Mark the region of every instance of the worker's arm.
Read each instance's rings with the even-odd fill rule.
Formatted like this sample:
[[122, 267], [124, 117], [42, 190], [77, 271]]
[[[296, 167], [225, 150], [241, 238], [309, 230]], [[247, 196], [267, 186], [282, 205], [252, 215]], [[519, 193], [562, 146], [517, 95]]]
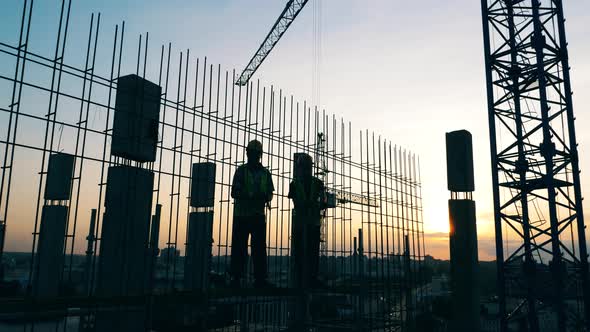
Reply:
[[294, 199], [295, 197], [295, 186], [294, 181], [291, 181], [289, 185], [288, 198], [290, 199]]
[[320, 198], [320, 202], [319, 207], [320, 205], [320, 210], [326, 209], [327, 207], [327, 200], [326, 189], [323, 181], [319, 180], [319, 188]]
[[289, 198], [293, 200], [294, 207], [297, 208], [299, 204], [299, 201], [297, 197], [296, 186], [295, 181], [291, 181], [289, 185], [288, 199]]
[[243, 199], [244, 173], [243, 169], [242, 167], [238, 167], [234, 175], [232, 182], [231, 193], [231, 197], [235, 199]]
[[268, 179], [267, 183], [267, 187], [265, 201], [268, 202], [272, 201], [273, 197], [273, 193], [275, 189], [274, 186], [272, 179], [271, 173], [267, 170], [266, 169]]

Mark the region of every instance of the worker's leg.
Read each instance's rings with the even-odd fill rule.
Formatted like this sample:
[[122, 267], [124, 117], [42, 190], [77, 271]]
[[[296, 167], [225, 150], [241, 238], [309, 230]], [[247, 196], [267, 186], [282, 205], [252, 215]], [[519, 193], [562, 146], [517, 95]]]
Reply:
[[230, 272], [232, 279], [240, 279], [242, 276], [247, 256], [248, 232], [247, 218], [243, 217], [234, 217], [232, 229], [232, 238]]
[[319, 270], [319, 265], [320, 233], [320, 226], [310, 225], [308, 227], [308, 241], [309, 245], [308, 258], [310, 265], [309, 270], [309, 274], [311, 286], [317, 282]]
[[299, 288], [303, 287], [303, 280], [304, 276], [303, 274], [305, 261], [304, 256], [305, 255], [304, 250], [303, 225], [301, 224], [302, 220], [294, 215], [292, 221], [291, 248], [291, 266], [292, 270], [291, 275], [292, 283], [291, 287], [295, 288]]
[[251, 228], [250, 230], [252, 235], [251, 245], [252, 251], [252, 256], [254, 268], [254, 276], [257, 281], [265, 281], [267, 276], [267, 265], [266, 242], [266, 224], [264, 216], [259, 216], [251, 218]]

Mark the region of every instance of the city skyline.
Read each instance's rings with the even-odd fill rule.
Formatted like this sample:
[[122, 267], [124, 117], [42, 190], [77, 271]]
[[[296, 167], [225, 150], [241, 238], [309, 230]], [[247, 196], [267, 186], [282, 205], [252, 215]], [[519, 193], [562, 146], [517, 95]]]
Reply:
[[[444, 132], [460, 129], [470, 130], [474, 138], [476, 189], [474, 196], [477, 203], [480, 260], [495, 260], [487, 118], [480, 10], [480, 3], [456, 0], [444, 3], [429, 1], [429, 5], [411, 4], [397, 5], [377, 0], [370, 5], [359, 1], [338, 2], [324, 1], [321, 12], [322, 36], [319, 93], [307, 73], [313, 73], [312, 38], [312, 8], [307, 8], [271, 55], [255, 77], [270, 84], [276, 84], [297, 96], [309, 96], [327, 110], [354, 122], [356, 127], [373, 129], [389, 140], [412, 150], [420, 156], [424, 197], [426, 252], [438, 258], [448, 258], [448, 233], [446, 176], [444, 164]], [[207, 55], [211, 61], [241, 70], [248, 60], [283, 6], [282, 2], [260, 1], [253, 5], [232, 1], [196, 2], [178, 0], [164, 6], [155, 1], [130, 1], [126, 9], [117, 8], [115, 0], [89, 5], [75, 2], [72, 10], [77, 13], [76, 19], [87, 21], [91, 12], [100, 10], [105, 30], [124, 19], [132, 48], [138, 33], [150, 32], [150, 46], [155, 50], [162, 43], [172, 42], [176, 50], [191, 49], [191, 55]], [[582, 1], [572, 1], [566, 8], [566, 27], [569, 37], [574, 102], [580, 147], [583, 193], [590, 192], [586, 170], [590, 148], [590, 116], [586, 111], [590, 105], [590, 94], [584, 92], [590, 89], [590, 55], [588, 15], [577, 9], [583, 6]], [[43, 29], [33, 26], [32, 45], [51, 48], [53, 29]], [[72, 31], [70, 38], [86, 38], [86, 29]], [[5, 25], [20, 18], [3, 14]], [[24, 242], [26, 238], [9, 238], [7, 244], [10, 249], [11, 241]], [[52, 9], [42, 19], [50, 22]], [[17, 8], [21, 2], [13, 1], [8, 4]], [[196, 49], [195, 45], [208, 45], [204, 50]], [[4, 31], [1, 36], [10, 35], [14, 31]], [[87, 22], [78, 24], [86, 28]], [[39, 3], [40, 7], [52, 5]]]

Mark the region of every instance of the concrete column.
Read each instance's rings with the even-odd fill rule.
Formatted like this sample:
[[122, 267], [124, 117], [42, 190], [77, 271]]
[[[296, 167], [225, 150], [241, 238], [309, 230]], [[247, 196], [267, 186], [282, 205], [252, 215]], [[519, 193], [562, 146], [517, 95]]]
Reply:
[[34, 265], [34, 272], [32, 288], [34, 297], [55, 297], [59, 295], [64, 263], [64, 249], [68, 211], [67, 201], [70, 199], [75, 157], [71, 155], [62, 153], [56, 153], [49, 156], [48, 167], [44, 194], [45, 204], [42, 209], [37, 248]]
[[[154, 173], [148, 170], [127, 166], [114, 166], [109, 168], [105, 201], [105, 211], [102, 228], [96, 295], [100, 297], [141, 296], [147, 292], [148, 288], [147, 268], [149, 263], [147, 246], [151, 213]], [[96, 331], [101, 332], [130, 331], [144, 331], [145, 317], [145, 308], [141, 305], [136, 306], [119, 307], [112, 311], [98, 311], [96, 315]]]
[[447, 155], [447, 172], [448, 188], [451, 192], [451, 197], [449, 201], [450, 243], [450, 271], [452, 302], [452, 313], [451, 330], [458, 332], [476, 332], [480, 330], [480, 314], [477, 240], [475, 203], [472, 199], [472, 193], [474, 189], [472, 138], [470, 133], [465, 130], [446, 133]]
[[190, 290], [203, 290], [209, 288], [209, 277], [212, 243], [213, 213], [215, 189], [216, 165], [210, 162], [192, 164], [191, 189], [190, 205], [193, 210], [189, 215], [188, 236], [188, 241], [186, 245], [184, 285], [185, 289]]
[[186, 290], [204, 290], [208, 288], [209, 284], [209, 276], [212, 241], [213, 213], [212, 210], [207, 212], [192, 212], [189, 216], [188, 241], [186, 249], [185, 260], [185, 268], [184, 285]]
[[476, 225], [475, 204], [473, 200], [462, 199], [464, 200], [449, 200], [450, 240], [450, 251], [451, 261], [450, 268], [451, 280], [453, 323], [453, 331], [479, 331], [479, 316], [480, 312], [479, 297], [477, 241]]
[[33, 286], [34, 295], [38, 297], [57, 297], [59, 294], [63, 265], [64, 238], [68, 212], [68, 207], [60, 205], [45, 205], [42, 209], [41, 225], [37, 250], [35, 278]]

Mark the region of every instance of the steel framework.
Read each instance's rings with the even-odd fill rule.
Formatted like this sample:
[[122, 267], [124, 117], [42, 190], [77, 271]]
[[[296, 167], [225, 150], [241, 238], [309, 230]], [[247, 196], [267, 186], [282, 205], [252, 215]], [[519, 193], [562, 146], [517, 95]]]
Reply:
[[515, 324], [526, 325], [532, 331], [585, 331], [590, 321], [588, 266], [577, 147], [562, 0], [482, 0], [482, 9], [487, 85], [489, 128], [491, 153], [498, 275], [498, 287], [501, 331], [506, 331]]

